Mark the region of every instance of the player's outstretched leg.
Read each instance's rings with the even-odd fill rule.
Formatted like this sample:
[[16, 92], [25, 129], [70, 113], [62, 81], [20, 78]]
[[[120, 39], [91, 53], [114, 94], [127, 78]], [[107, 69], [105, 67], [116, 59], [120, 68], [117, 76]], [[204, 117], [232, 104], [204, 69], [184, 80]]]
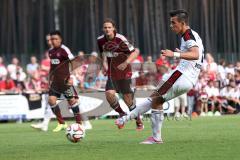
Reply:
[[[128, 107], [130, 112], [134, 110], [136, 107], [135, 99], [134, 98], [134, 94], [132, 93], [127, 93], [123, 94], [123, 99], [125, 103]], [[135, 118], [134, 118], [136, 121], [136, 129], [137, 131], [141, 131], [145, 128], [144, 127], [141, 117], [141, 114], [140, 114]]]
[[136, 105], [135, 109], [132, 110], [128, 115], [118, 118], [115, 122], [115, 123], [117, 126], [121, 126], [125, 124], [126, 122], [127, 124], [127, 121], [137, 118], [140, 114], [141, 115], [146, 112], [150, 110], [151, 108], [152, 101], [151, 98], [146, 98], [143, 102], [137, 105]]

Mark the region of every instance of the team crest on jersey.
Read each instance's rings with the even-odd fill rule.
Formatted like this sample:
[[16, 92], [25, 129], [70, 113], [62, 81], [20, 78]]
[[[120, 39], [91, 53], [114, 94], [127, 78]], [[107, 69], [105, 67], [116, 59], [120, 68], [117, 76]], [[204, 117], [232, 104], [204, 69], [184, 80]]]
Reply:
[[60, 60], [58, 59], [51, 59], [51, 64], [59, 64], [60, 62]]

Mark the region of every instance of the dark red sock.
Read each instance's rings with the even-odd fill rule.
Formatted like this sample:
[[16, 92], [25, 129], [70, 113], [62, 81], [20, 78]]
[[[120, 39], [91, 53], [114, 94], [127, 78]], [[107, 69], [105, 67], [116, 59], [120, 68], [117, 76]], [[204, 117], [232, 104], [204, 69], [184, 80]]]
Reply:
[[71, 108], [74, 114], [74, 118], [75, 116], [76, 123], [81, 124], [82, 119], [81, 116], [78, 104], [77, 106], [74, 106]]
[[111, 105], [111, 106], [115, 111], [119, 113], [120, 117], [125, 116], [123, 115], [127, 115], [126, 114], [122, 109], [120, 106], [119, 102], [114, 103], [116, 104]]
[[56, 107], [51, 108], [53, 112], [56, 116], [59, 123], [61, 124], [65, 124], [64, 120], [61, 114], [61, 111], [58, 105], [54, 106]]

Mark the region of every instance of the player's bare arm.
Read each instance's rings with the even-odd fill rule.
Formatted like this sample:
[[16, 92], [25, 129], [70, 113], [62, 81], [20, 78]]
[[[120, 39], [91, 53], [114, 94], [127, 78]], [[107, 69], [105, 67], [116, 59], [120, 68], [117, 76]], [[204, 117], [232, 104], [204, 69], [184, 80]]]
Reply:
[[125, 70], [128, 65], [129, 64], [135, 59], [136, 59], [139, 54], [139, 51], [138, 53], [135, 49], [135, 51], [131, 53], [129, 57], [128, 56], [127, 60], [120, 64], [117, 68], [120, 70]]
[[187, 60], [197, 60], [199, 57], [199, 48], [197, 46], [193, 46], [195, 47], [191, 47], [190, 50], [189, 48], [187, 52], [182, 52], [181, 50], [177, 49], [176, 49], [174, 53], [172, 50], [164, 49], [166, 50], [161, 50], [163, 56], [170, 57], [178, 57], [174, 54], [178, 54], [179, 55], [178, 59], [179, 58]]

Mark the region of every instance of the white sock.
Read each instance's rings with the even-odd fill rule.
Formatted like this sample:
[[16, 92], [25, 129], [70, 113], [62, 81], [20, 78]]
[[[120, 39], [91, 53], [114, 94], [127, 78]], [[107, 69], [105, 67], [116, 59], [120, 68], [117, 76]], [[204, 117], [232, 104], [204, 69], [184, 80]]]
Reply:
[[47, 105], [45, 109], [44, 118], [42, 123], [44, 123], [42, 124], [48, 126], [49, 123], [51, 119], [52, 113], [53, 115], [50, 105]]
[[161, 134], [161, 130], [164, 118], [164, 115], [163, 110], [152, 109], [151, 119], [152, 125], [152, 135], [154, 139], [159, 141], [162, 140]]
[[126, 121], [136, 118], [138, 115], [141, 115], [146, 112], [150, 110], [151, 108], [152, 102], [151, 98], [147, 98], [140, 104], [136, 105], [136, 108], [129, 113], [128, 115], [123, 117], [125, 122]]

